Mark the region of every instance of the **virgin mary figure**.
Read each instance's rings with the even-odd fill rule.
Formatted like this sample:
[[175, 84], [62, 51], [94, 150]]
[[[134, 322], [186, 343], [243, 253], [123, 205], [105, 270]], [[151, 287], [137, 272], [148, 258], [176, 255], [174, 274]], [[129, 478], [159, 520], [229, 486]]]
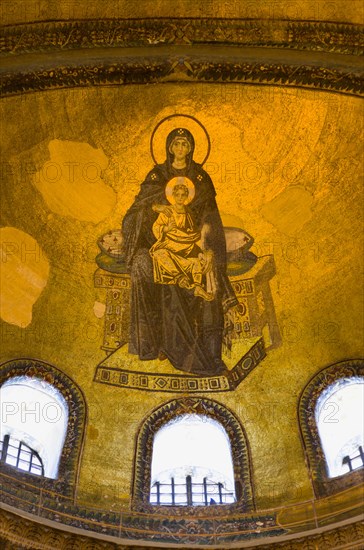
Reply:
[[[202, 376], [220, 375], [227, 370], [221, 356], [224, 326], [224, 312], [238, 303], [226, 273], [226, 247], [224, 231], [215, 198], [216, 193], [210, 177], [202, 167], [193, 160], [195, 141], [190, 131], [185, 128], [176, 128], [168, 134], [166, 142], [166, 159], [164, 163], [155, 165], [141, 185], [139, 193], [123, 219], [122, 227], [125, 259], [131, 276], [131, 311], [129, 352], [138, 355], [141, 360], [163, 359], [167, 358], [176, 369]], [[214, 271], [215, 288], [212, 300], [205, 300], [190, 288], [175, 284], [160, 284], [154, 280], [152, 259], [150, 251], [157, 241], [152, 227], [161, 213], [172, 217], [172, 210], [166, 196], [166, 186], [173, 178], [185, 178], [193, 184], [195, 192], [188, 208], [196, 230], [201, 233], [201, 249], [205, 253], [205, 271]]]

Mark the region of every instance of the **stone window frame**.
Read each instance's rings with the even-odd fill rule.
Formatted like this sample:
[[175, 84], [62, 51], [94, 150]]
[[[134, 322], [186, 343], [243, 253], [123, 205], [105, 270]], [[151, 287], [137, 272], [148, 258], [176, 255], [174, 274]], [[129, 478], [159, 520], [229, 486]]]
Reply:
[[23, 483], [31, 484], [36, 489], [40, 488], [49, 491], [55, 492], [64, 496], [75, 497], [79, 474], [79, 466], [84, 442], [87, 413], [86, 401], [82, 391], [74, 381], [67, 375], [52, 365], [39, 360], [23, 358], [9, 361], [0, 365], [0, 387], [11, 378], [22, 376], [43, 380], [52, 385], [63, 395], [68, 407], [68, 425], [64, 443], [60, 458], [57, 479], [52, 479], [22, 471], [6, 464], [2, 464], [2, 470], [5, 475]]
[[[245, 431], [235, 414], [225, 406], [213, 400], [199, 397], [174, 399], [163, 404], [153, 410], [141, 424], [136, 437], [136, 447], [134, 461], [131, 504], [132, 510], [145, 513], [165, 514], [168, 509], [168, 515], [187, 515], [192, 516], [223, 515], [235, 512], [243, 513], [255, 510], [251, 456], [247, 438]], [[157, 505], [149, 503], [151, 476], [151, 468], [154, 436], [162, 427], [178, 416], [182, 416], [187, 414], [196, 414], [214, 419], [222, 425], [230, 441], [234, 474], [236, 499], [236, 503], [216, 506], [189, 506]]]
[[322, 393], [328, 387], [342, 378], [360, 377], [364, 377], [364, 360], [360, 359], [353, 359], [336, 363], [324, 368], [313, 376], [306, 385], [301, 394], [298, 405], [298, 419], [300, 428], [301, 438], [307, 463], [309, 469], [315, 496], [321, 498], [329, 496], [359, 484], [363, 483], [363, 468], [358, 469], [333, 478], [328, 477], [325, 454], [322, 447], [315, 416], [315, 413], [317, 401]]

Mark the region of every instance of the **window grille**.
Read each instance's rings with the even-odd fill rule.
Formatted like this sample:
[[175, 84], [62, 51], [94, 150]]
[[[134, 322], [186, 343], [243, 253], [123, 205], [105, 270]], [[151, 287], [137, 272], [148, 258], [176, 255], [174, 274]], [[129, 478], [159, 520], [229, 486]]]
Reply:
[[348, 466], [350, 472], [358, 468], [361, 468], [364, 464], [364, 454], [362, 446], [358, 446], [358, 453], [360, 454], [353, 454], [344, 456], [342, 460], [342, 464]]
[[230, 504], [235, 502], [234, 491], [227, 491], [223, 483], [210, 480], [205, 477], [202, 482], [194, 482], [191, 476], [186, 476], [184, 482], [176, 483], [174, 477], [171, 478], [169, 483], [155, 482], [151, 489], [150, 500], [151, 504], [160, 505], [193, 506], [203, 506], [225, 504]]
[[23, 442], [16, 439], [7, 434], [4, 437], [3, 441], [0, 441], [0, 458], [1, 462], [9, 465], [26, 472], [41, 476], [44, 476], [44, 470], [43, 463], [38, 453]]

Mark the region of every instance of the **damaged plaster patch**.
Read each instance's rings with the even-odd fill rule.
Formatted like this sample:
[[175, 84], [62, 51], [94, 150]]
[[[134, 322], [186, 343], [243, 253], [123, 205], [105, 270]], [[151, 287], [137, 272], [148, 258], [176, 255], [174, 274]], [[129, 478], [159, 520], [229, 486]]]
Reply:
[[312, 195], [307, 191], [301, 187], [296, 186], [292, 186], [287, 188], [268, 203], [262, 207], [261, 212], [264, 218], [281, 232], [286, 234], [291, 235], [300, 230], [312, 217], [312, 212], [311, 208], [313, 201]]
[[69, 216], [78, 220], [96, 223], [100, 222], [111, 212], [116, 202], [116, 194], [110, 187], [105, 184], [102, 178], [102, 172], [108, 167], [108, 159], [102, 150], [93, 148], [89, 144], [71, 141], [51, 140], [48, 145], [50, 158], [35, 175], [34, 184], [42, 195], [49, 209], [62, 216]]
[[36, 240], [28, 234], [13, 227], [5, 227], [0, 229], [1, 261], [1, 274], [0, 285], [1, 289], [0, 300], [0, 317], [6, 322], [24, 328], [32, 322], [32, 309], [47, 283], [49, 272], [49, 261]]

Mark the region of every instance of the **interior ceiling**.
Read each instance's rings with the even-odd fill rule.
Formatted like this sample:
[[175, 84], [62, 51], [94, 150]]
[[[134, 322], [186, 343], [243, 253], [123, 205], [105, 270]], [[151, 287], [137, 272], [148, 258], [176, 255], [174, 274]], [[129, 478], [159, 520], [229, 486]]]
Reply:
[[[4, 275], [16, 285], [3, 289], [7, 302], [2, 312], [3, 362], [20, 357], [39, 359], [59, 368], [72, 378], [85, 395], [89, 413], [81, 464], [77, 497], [79, 506], [107, 505], [112, 510], [129, 510], [136, 434], [145, 417], [175, 395], [102, 385], [93, 382], [96, 367], [104, 360], [103, 340], [105, 290], [94, 286], [95, 261], [100, 236], [118, 227], [153, 162], [149, 150], [150, 135], [161, 118], [177, 112], [188, 113], [201, 121], [208, 130], [212, 145], [207, 167], [216, 188], [218, 207], [227, 225], [243, 228], [256, 239], [252, 249], [258, 256], [273, 255], [277, 273], [269, 282], [282, 341], [232, 392], [211, 395], [236, 414], [244, 426], [252, 456], [256, 505], [259, 511], [286, 506], [279, 519], [290, 524], [304, 516], [315, 497], [303, 450], [297, 415], [298, 398], [311, 377], [326, 366], [362, 355], [362, 313], [357, 297], [361, 295], [362, 190], [360, 172], [362, 153], [361, 99], [350, 95], [292, 87], [212, 84], [173, 82], [149, 85], [77, 87], [6, 97], [1, 102], [4, 183], [2, 187], [2, 240], [16, 244], [15, 263], [4, 265]], [[2, 25], [48, 20], [162, 17], [204, 17], [312, 20], [362, 24], [363, 2], [354, 0], [284, 2], [199, 0], [153, 1], [102, 0], [82, 4], [74, 0], [24, 1], [2, 0]], [[360, 492], [342, 496], [341, 508], [356, 506], [362, 497]], [[324, 517], [333, 513], [333, 503], [321, 501], [313, 512]], [[93, 162], [99, 167], [89, 178], [81, 177]], [[16, 55], [6, 60], [7, 64], [17, 63]], [[18, 56], [20, 64], [31, 59]], [[71, 179], [70, 166], [76, 167]], [[25, 256], [28, 270], [23, 270]]]

